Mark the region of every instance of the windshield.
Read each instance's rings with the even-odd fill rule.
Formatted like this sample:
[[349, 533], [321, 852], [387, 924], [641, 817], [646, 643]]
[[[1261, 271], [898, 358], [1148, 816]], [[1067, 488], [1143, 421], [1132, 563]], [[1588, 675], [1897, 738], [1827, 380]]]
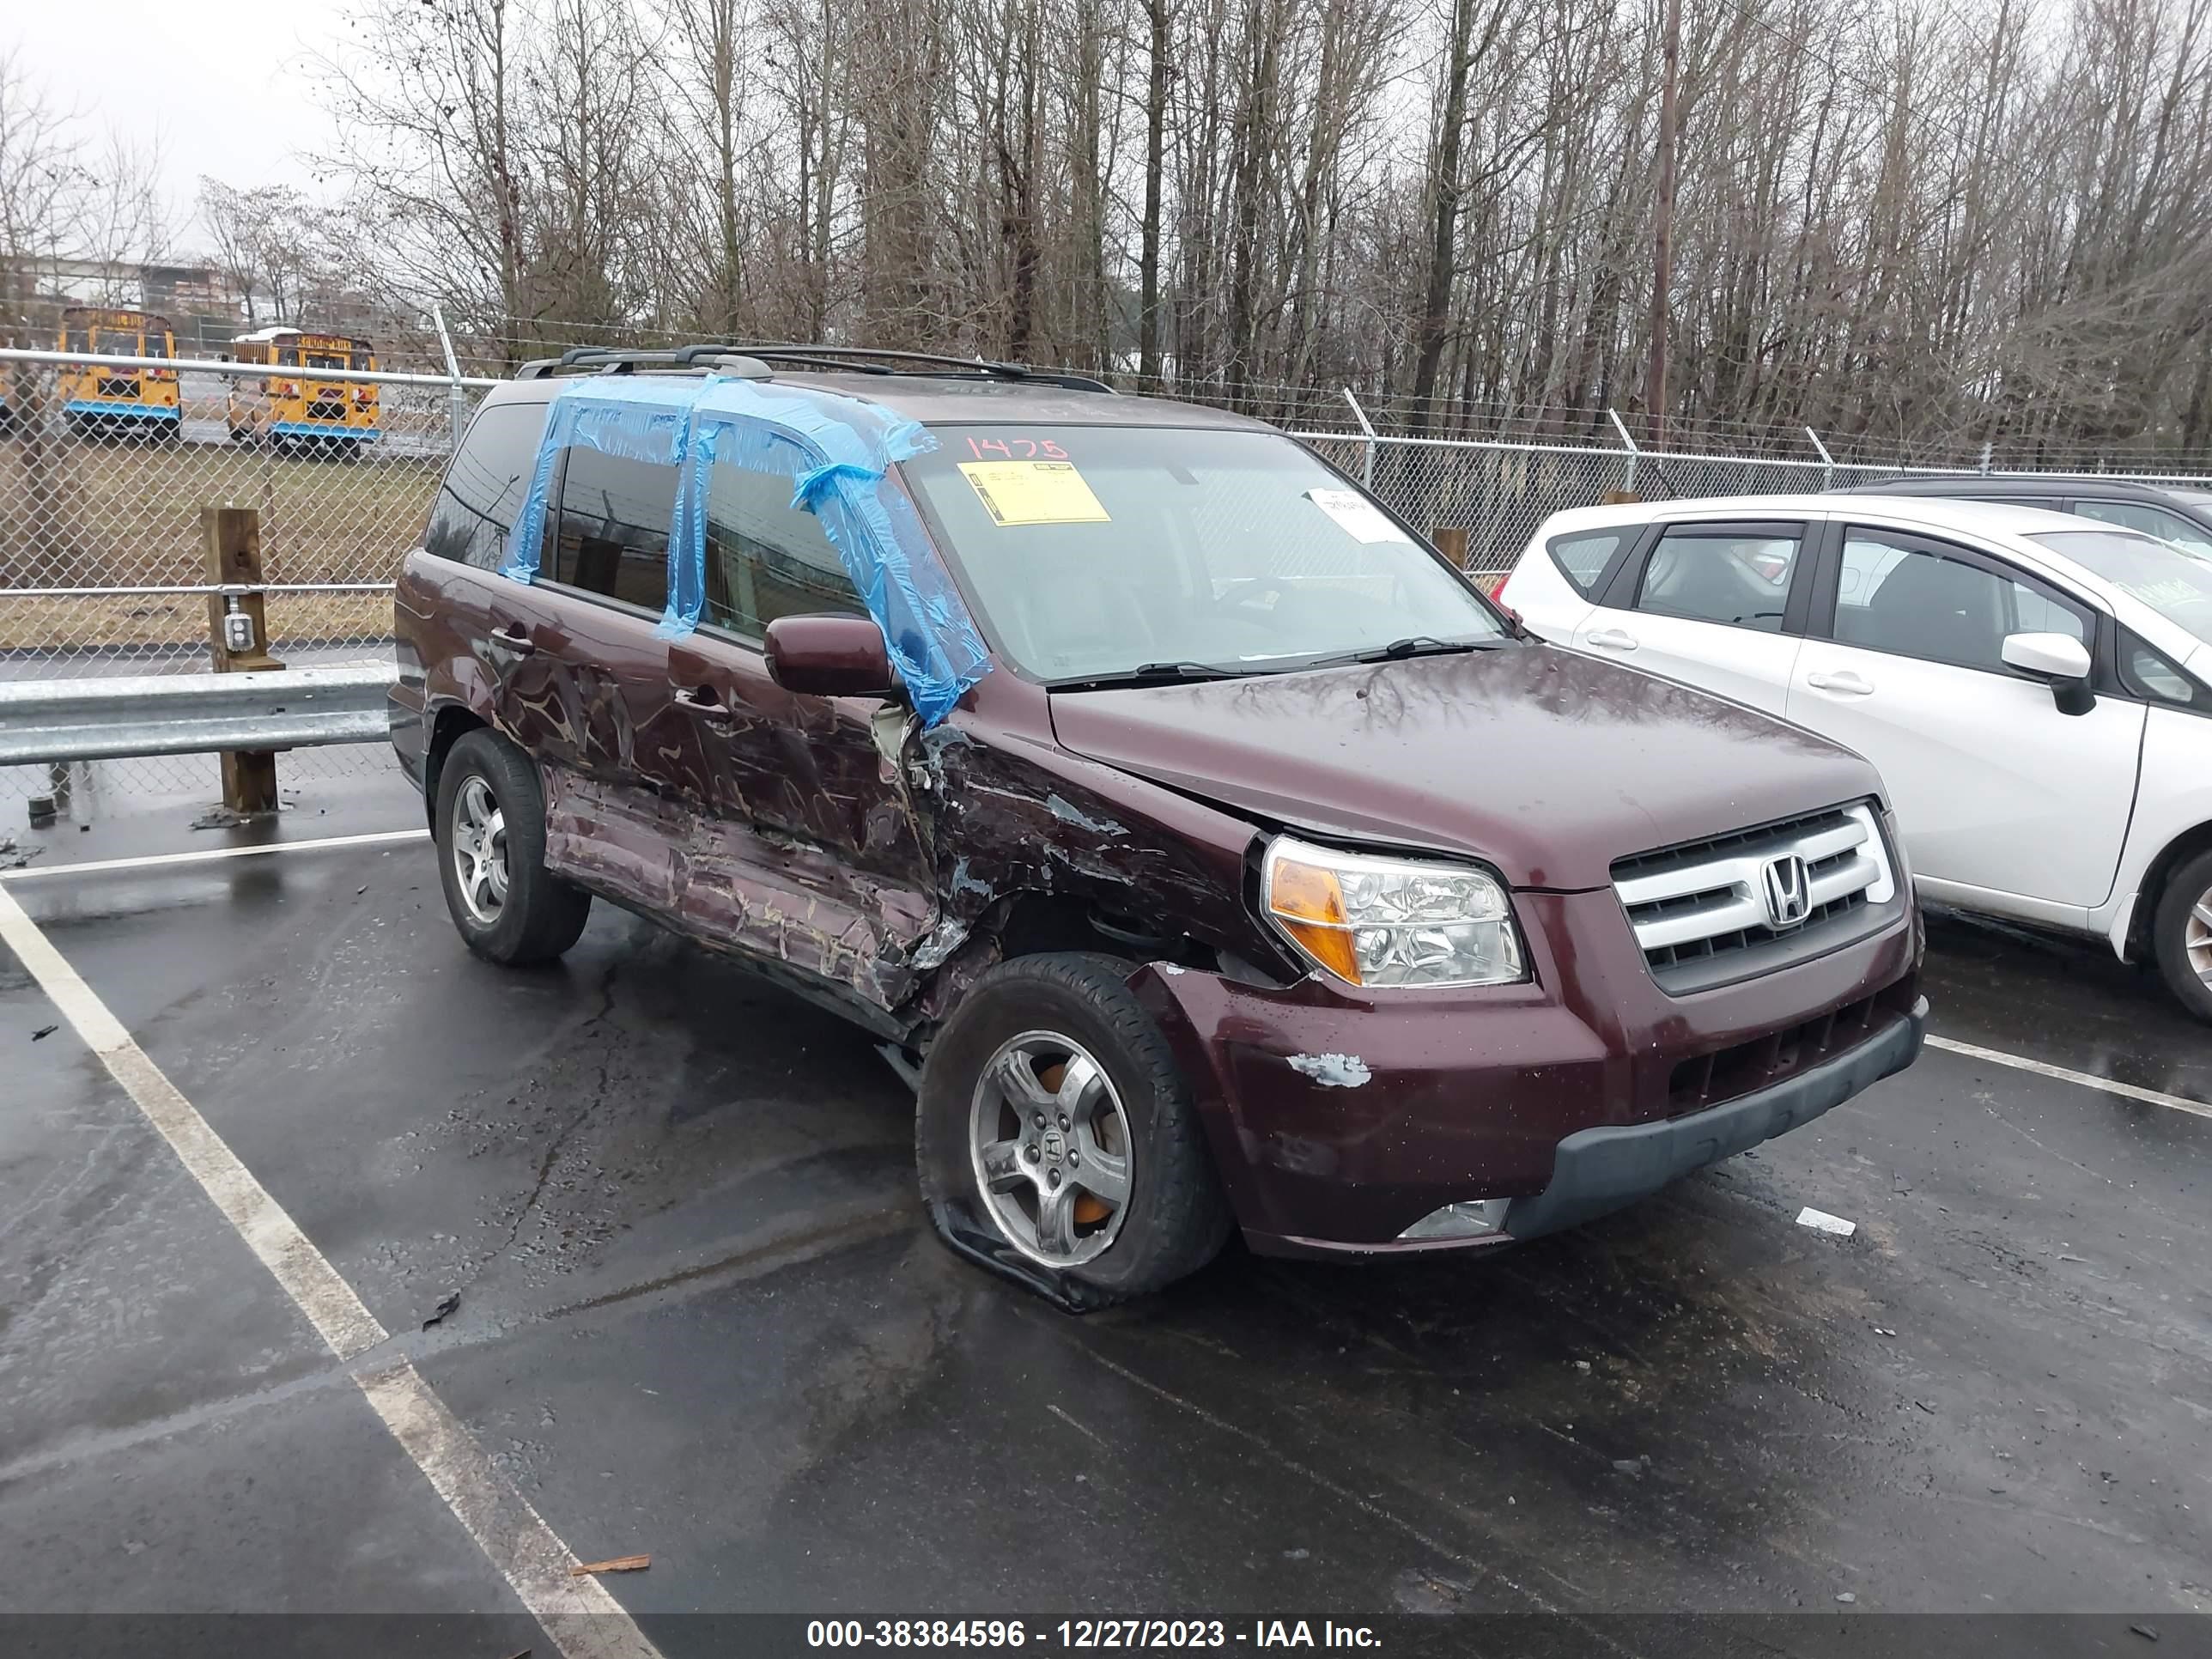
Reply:
[[1504, 626], [1453, 570], [1413, 542], [1369, 501], [1286, 437], [1260, 432], [1121, 428], [979, 426], [935, 428], [939, 448], [903, 463], [902, 471], [961, 568], [986, 626], [1016, 666], [1048, 683], [1114, 676], [1158, 664], [1254, 673], [1355, 653], [1504, 640]]
[[2038, 532], [2029, 538], [2064, 556], [2203, 640], [2212, 641], [2212, 566], [2150, 536], [2114, 531]]

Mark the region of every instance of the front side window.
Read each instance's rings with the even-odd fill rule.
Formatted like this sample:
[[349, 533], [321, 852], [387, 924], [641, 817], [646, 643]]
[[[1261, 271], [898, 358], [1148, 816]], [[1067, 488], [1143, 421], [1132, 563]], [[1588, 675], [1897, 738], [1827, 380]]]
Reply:
[[1686, 527], [1668, 531], [1650, 553], [1640, 579], [1634, 606], [1637, 611], [1780, 633], [1789, 589], [1803, 545], [1800, 538], [1766, 532], [1739, 533]]
[[2078, 516], [2123, 526], [2164, 540], [2200, 558], [2212, 559], [2212, 533], [2179, 513], [2154, 504], [2139, 501], [2080, 500], [2074, 509]]
[[2183, 707], [2203, 708], [2205, 702], [2196, 683], [2172, 661], [2130, 634], [2123, 632], [2119, 655], [2123, 680], [2130, 690], [2150, 700]]
[[1021, 670], [1048, 682], [1105, 677], [1160, 665], [1195, 665], [1224, 675], [1274, 672], [1386, 650], [1432, 648], [1432, 641], [1502, 643], [1505, 628], [1460, 574], [1413, 538], [1357, 489], [1287, 437], [1260, 431], [1007, 425], [938, 427], [938, 448], [902, 463], [901, 471], [1004, 654]]
[[423, 548], [431, 554], [490, 571], [505, 562], [508, 536], [527, 490], [547, 417], [546, 405], [537, 401], [487, 404], [477, 416], [443, 479], [423, 536]]
[[2057, 632], [2088, 643], [2087, 617], [2041, 588], [2001, 576], [1978, 565], [1870, 531], [1852, 529], [1845, 534], [1832, 635], [1838, 641], [1875, 651], [1996, 672], [2008, 672], [2002, 659], [2002, 642], [2008, 634]]
[[813, 465], [813, 458], [796, 442], [773, 435], [750, 439], [743, 447], [753, 465], [743, 466], [719, 458], [709, 471], [706, 493], [705, 621], [750, 637], [759, 637], [768, 623], [787, 615], [831, 612], [864, 616], [866, 610], [818, 517], [792, 504], [794, 477]]
[[574, 447], [564, 450], [560, 465], [560, 507], [551, 568], [556, 581], [659, 613], [665, 606], [668, 541], [678, 468], [641, 461], [588, 447]]

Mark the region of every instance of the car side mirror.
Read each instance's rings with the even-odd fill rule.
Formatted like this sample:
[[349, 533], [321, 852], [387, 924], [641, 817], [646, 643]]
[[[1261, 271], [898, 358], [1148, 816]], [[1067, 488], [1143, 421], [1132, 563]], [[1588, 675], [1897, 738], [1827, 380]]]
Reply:
[[2024, 633], [2008, 635], [2002, 642], [2001, 657], [2006, 664], [2027, 676], [2045, 681], [2051, 688], [2059, 712], [2074, 715], [2087, 714], [2095, 704], [2088, 683], [2093, 661], [2082, 641], [2062, 633]]
[[817, 614], [781, 617], [769, 623], [764, 636], [766, 665], [774, 682], [788, 691], [811, 696], [890, 698], [901, 695], [901, 686], [890, 662], [883, 633], [872, 618], [843, 614]]

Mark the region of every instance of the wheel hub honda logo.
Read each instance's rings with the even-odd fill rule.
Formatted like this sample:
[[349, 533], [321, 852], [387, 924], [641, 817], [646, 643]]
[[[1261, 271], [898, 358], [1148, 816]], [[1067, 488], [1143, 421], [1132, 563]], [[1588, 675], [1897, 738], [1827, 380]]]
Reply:
[[1803, 858], [1792, 853], [1767, 860], [1761, 873], [1765, 908], [1771, 925], [1777, 929], [1794, 927], [1805, 921], [1810, 907], [1808, 872]]

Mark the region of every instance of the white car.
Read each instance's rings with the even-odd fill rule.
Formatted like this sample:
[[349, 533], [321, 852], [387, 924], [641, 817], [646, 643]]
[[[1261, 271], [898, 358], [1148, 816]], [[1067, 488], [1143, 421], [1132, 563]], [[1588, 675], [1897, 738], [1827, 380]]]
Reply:
[[2154, 959], [2173, 992], [2198, 1017], [2212, 1021], [2212, 566], [2152, 537], [2036, 509], [1934, 498], [1802, 495], [1642, 503], [1568, 511], [1550, 518], [1522, 555], [1499, 595], [1540, 638], [1730, 696], [1839, 741], [1867, 757], [1884, 775], [1920, 894], [1929, 900], [2109, 940], [2124, 960]]

